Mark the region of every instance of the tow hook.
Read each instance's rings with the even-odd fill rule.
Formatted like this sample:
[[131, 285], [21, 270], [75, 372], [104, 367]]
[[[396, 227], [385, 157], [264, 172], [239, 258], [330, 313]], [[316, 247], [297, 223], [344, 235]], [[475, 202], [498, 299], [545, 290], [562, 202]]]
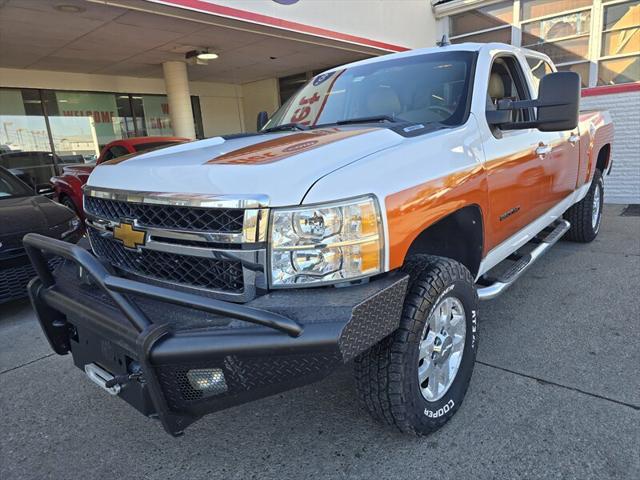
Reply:
[[85, 365], [84, 369], [89, 379], [110, 394], [115, 396], [119, 394], [123, 386], [132, 381], [144, 382], [143, 373], [138, 365], [131, 374], [113, 375], [99, 366], [93, 363], [87, 365]]

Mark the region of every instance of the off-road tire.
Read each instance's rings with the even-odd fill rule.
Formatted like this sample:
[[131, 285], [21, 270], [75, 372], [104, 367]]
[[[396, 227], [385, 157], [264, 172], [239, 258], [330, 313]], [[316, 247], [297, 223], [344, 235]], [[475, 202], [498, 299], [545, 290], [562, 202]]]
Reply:
[[[596, 170], [591, 185], [587, 194], [583, 199], [568, 209], [564, 215], [565, 219], [570, 222], [571, 226], [565, 235], [564, 239], [575, 242], [586, 243], [593, 241], [599, 232], [602, 218], [604, 190], [604, 185], [602, 175], [600, 170]], [[596, 194], [596, 189], [599, 189], [599, 213], [597, 222], [595, 228], [592, 221], [594, 210], [594, 198]]]
[[[427, 435], [442, 427], [455, 413], [462, 404], [473, 371], [478, 344], [477, 329], [478, 298], [471, 273], [460, 263], [446, 258], [424, 255], [415, 255], [408, 260], [403, 269], [410, 277], [399, 328], [392, 334], [356, 358], [354, 368], [357, 392], [361, 404], [377, 420], [396, 427], [402, 432], [418, 435]], [[422, 395], [418, 378], [418, 347], [426, 330], [425, 326], [431, 311], [448, 296], [453, 296], [461, 301], [465, 310], [466, 330], [462, 359], [456, 376], [448, 391], [437, 401], [429, 402]]]

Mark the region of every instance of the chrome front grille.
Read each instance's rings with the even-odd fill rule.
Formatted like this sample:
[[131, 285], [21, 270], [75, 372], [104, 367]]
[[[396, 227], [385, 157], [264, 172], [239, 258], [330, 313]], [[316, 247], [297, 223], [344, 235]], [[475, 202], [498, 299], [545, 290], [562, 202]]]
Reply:
[[[268, 217], [265, 198], [236, 197], [102, 190], [89, 187], [85, 191], [84, 205], [87, 219], [87, 232], [94, 254], [125, 274], [183, 287], [201, 290], [230, 301], [244, 302], [254, 298], [258, 290], [266, 289], [265, 264], [265, 240]], [[135, 242], [129, 240], [128, 235], [133, 235]]]
[[123, 201], [86, 196], [84, 205], [85, 211], [89, 214], [104, 219], [115, 221], [121, 221], [121, 219], [135, 219], [140, 226], [195, 231], [206, 231], [224, 233], [241, 233], [243, 228], [244, 210], [240, 209], [217, 209], [170, 205], [137, 203], [130, 203]]

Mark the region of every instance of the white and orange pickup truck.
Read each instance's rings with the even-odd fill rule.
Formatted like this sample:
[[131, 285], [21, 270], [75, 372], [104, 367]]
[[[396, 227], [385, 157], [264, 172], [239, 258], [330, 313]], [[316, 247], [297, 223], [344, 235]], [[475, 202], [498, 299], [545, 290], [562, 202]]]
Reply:
[[[315, 77], [268, 119], [264, 112], [258, 116], [259, 132], [210, 138], [107, 162], [94, 169], [83, 192], [88, 243], [73, 245], [30, 233], [23, 239], [38, 275], [28, 286], [32, 303], [55, 353], [72, 355], [75, 365], [106, 392], [120, 397], [147, 416], [158, 418], [168, 433], [178, 435], [203, 415], [319, 380], [346, 363], [353, 363], [359, 397], [373, 416], [405, 432], [424, 436], [444, 425], [461, 406], [473, 371], [478, 344], [479, 300], [496, 298], [561, 237], [580, 242], [592, 241], [600, 228], [605, 176], [610, 172], [613, 129], [608, 112], [579, 112], [580, 82], [575, 72], [557, 72], [547, 56], [502, 44], [462, 44], [393, 54], [337, 67]], [[47, 269], [47, 258], [53, 254], [66, 259], [54, 272]]]

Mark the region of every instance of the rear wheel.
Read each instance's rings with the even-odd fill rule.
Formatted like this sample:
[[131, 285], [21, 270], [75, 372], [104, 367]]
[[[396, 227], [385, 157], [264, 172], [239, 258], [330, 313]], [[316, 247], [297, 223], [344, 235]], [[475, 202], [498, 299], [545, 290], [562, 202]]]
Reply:
[[602, 217], [604, 191], [604, 187], [602, 175], [600, 171], [596, 170], [589, 190], [586, 196], [579, 202], [574, 205], [565, 212], [564, 218], [570, 222], [571, 226], [565, 237], [568, 240], [584, 243], [588, 243], [595, 239], [599, 231]]
[[425, 435], [437, 430], [453, 416], [463, 401], [473, 370], [477, 348], [477, 322], [478, 300], [472, 276], [464, 266], [452, 260], [433, 256], [420, 255], [411, 258], [404, 267], [411, 279], [405, 299], [402, 319], [398, 330], [358, 357], [355, 362], [355, 373], [357, 389], [361, 402], [374, 418], [394, 426], [403, 432]]

